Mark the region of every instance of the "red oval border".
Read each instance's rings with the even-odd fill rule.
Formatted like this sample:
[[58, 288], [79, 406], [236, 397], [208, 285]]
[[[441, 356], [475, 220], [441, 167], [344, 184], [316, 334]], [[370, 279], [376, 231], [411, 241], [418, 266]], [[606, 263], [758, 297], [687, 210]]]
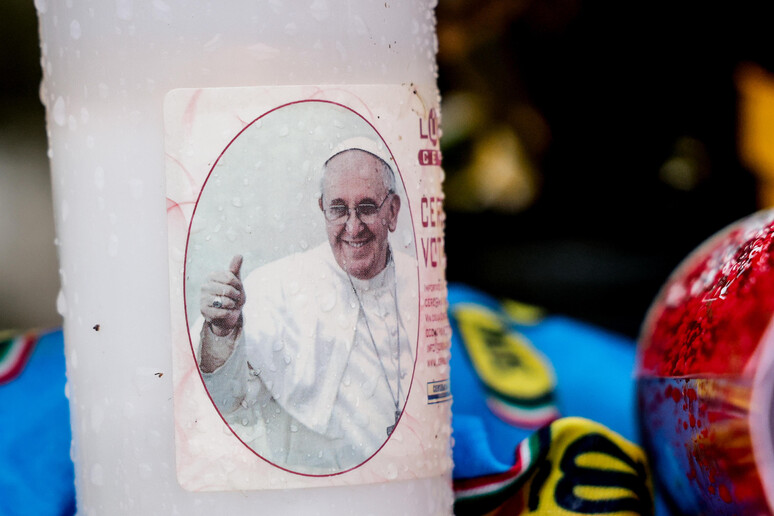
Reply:
[[393, 161], [406, 196], [414, 243], [414, 257], [417, 262], [417, 333], [414, 346], [415, 356], [411, 379], [403, 409], [395, 427], [397, 428], [402, 418], [409, 400], [414, 383], [419, 353], [420, 327], [421, 315], [419, 262], [417, 252], [417, 240], [414, 216], [404, 178], [397, 161], [390, 147], [376, 127], [358, 112], [346, 105], [332, 101], [320, 99], [306, 99], [286, 103], [269, 110], [254, 119], [238, 132], [223, 149], [213, 164], [199, 191], [192, 213], [187, 233], [183, 269], [183, 290], [182, 295], [184, 302], [185, 319], [191, 354], [204, 389], [213, 406], [223, 422], [237, 439], [249, 450], [259, 458], [274, 467], [292, 474], [307, 477], [319, 478], [339, 476], [357, 469], [364, 465], [377, 455], [390, 439], [394, 433], [390, 435], [375, 452], [362, 462], [348, 469], [336, 473], [316, 474], [297, 472], [274, 463], [261, 455], [251, 447], [245, 443], [226, 420], [210, 395], [196, 360], [190, 329], [186, 292], [186, 277], [191, 230], [202, 194], [217, 164], [232, 144], [252, 125], [266, 116], [283, 108], [294, 105], [314, 102], [335, 105], [353, 113], [365, 122], [378, 136], [387, 149]]

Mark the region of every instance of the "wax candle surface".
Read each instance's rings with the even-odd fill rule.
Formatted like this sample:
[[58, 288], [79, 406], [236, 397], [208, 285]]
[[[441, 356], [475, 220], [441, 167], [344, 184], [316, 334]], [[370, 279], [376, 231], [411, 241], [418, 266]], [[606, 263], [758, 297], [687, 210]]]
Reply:
[[176, 475], [170, 309], [165, 161], [164, 96], [174, 89], [286, 85], [413, 84], [430, 103], [437, 103], [433, 4], [428, 1], [378, 2], [319, 0], [304, 3], [271, 1], [189, 2], [168, 0], [138, 1], [35, 0], [40, 22], [43, 72], [41, 98], [46, 107], [62, 290], [57, 305], [64, 318], [79, 514], [246, 514], [257, 510], [273, 514], [447, 514], [451, 513], [450, 461], [442, 465], [437, 476], [355, 486], [277, 490], [191, 492], [181, 488]]

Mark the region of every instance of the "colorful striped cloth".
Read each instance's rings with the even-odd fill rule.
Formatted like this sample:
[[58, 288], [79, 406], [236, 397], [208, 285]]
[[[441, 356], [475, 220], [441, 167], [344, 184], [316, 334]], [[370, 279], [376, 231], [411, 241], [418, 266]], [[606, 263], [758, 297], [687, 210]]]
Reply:
[[[512, 301], [501, 301], [463, 285], [450, 285], [448, 299], [452, 333], [451, 386], [453, 402], [455, 514], [460, 515], [525, 515], [654, 514], [653, 488], [645, 453], [637, 443], [634, 378], [635, 342], [565, 317], [547, 315], [538, 309]], [[656, 513], [668, 514], [662, 508]]]
[[39, 339], [39, 335], [35, 332], [20, 333], [10, 330], [0, 331], [0, 385], [8, 383], [20, 375]]
[[71, 440], [68, 403], [65, 394], [65, 364], [62, 331], [31, 332], [0, 332], [0, 516], [68, 516], [75, 513], [74, 474], [69, 452]]

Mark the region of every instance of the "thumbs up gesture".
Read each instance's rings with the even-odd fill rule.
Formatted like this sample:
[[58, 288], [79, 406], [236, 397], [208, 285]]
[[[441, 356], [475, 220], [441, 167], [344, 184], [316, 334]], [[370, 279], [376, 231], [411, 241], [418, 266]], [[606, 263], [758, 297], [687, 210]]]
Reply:
[[236, 255], [232, 259], [227, 270], [218, 271], [210, 275], [202, 287], [200, 304], [201, 312], [213, 333], [218, 336], [224, 336], [229, 334], [240, 324], [243, 307], [246, 299], [240, 273], [243, 260], [242, 255]]

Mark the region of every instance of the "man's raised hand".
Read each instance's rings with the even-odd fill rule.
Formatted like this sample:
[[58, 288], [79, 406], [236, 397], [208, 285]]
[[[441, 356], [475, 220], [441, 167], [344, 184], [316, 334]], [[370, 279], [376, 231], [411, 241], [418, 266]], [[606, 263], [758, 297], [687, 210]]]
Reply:
[[201, 312], [213, 333], [218, 336], [225, 336], [229, 334], [241, 323], [241, 312], [246, 300], [243, 286], [240, 275], [243, 259], [242, 255], [236, 255], [232, 259], [227, 270], [218, 271], [209, 276], [201, 291]]

